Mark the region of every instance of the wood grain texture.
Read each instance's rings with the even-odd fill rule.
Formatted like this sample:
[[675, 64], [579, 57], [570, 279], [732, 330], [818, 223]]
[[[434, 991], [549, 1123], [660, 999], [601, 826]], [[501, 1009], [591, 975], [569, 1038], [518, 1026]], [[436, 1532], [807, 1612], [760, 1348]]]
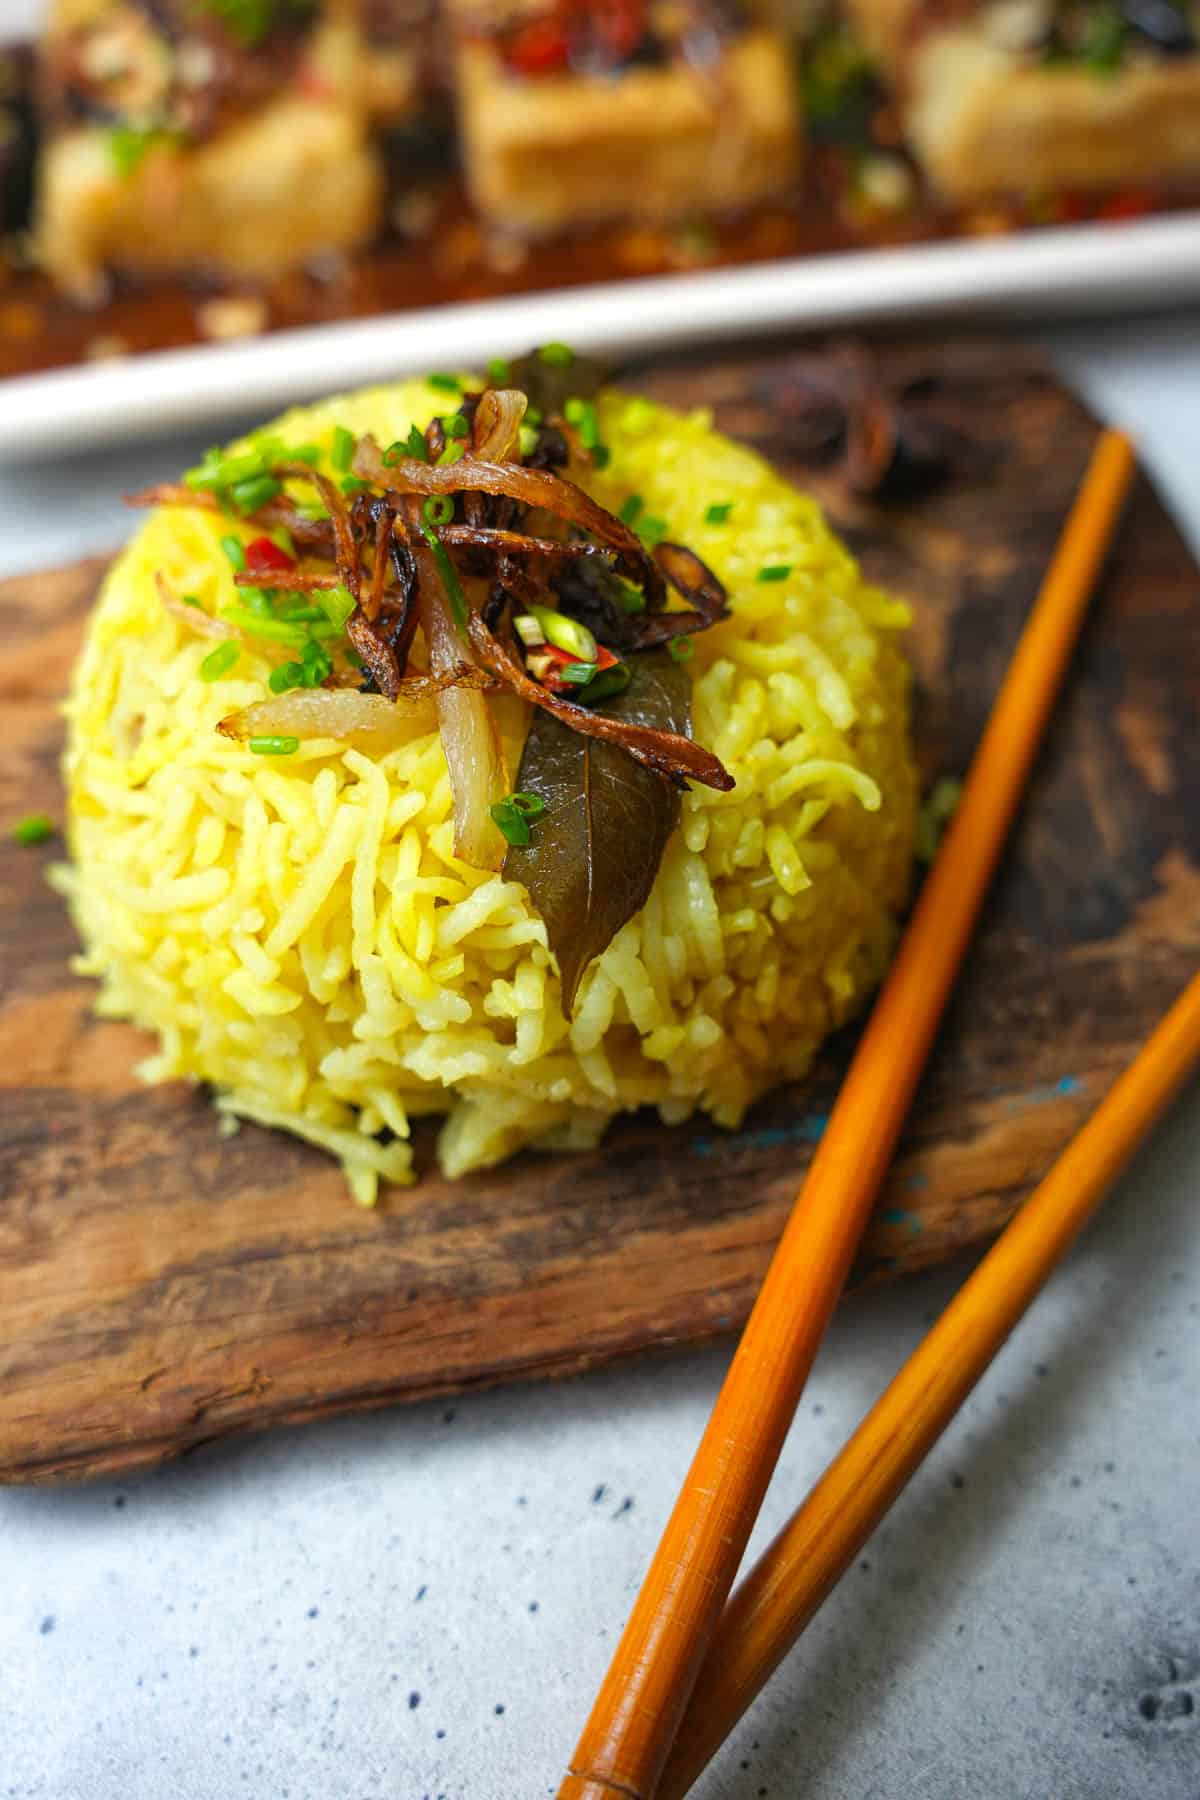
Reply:
[[[70, 973], [72, 929], [43, 875], [56, 850], [20, 851], [6, 842], [0, 853], [0, 1481], [47, 1481], [143, 1467], [217, 1435], [523, 1377], [567, 1374], [652, 1346], [699, 1342], [736, 1329], [744, 1319], [850, 1049], [844, 1033], [806, 1085], [774, 1095], [732, 1136], [699, 1122], [671, 1131], [639, 1116], [615, 1128], [601, 1151], [569, 1159], [524, 1156], [503, 1170], [450, 1185], [433, 1174], [366, 1215], [349, 1204], [336, 1169], [307, 1146], [251, 1126], [225, 1141], [203, 1093], [180, 1086], [143, 1090], [132, 1072], [148, 1041], [132, 1029], [89, 1017], [90, 987]], [[935, 1262], [994, 1234], [1033, 1185], [1200, 963], [1200, 574], [1146, 482], [1141, 483], [895, 1167], [862, 1250], [860, 1283]], [[661, 367], [638, 382], [663, 401], [712, 404], [718, 422], [818, 490], [873, 576], [914, 599], [918, 745], [926, 777], [963, 769], [1095, 437], [1093, 421], [1039, 366], [1000, 346], [968, 345], [887, 351], [940, 369], [979, 446], [975, 473], [904, 509], [848, 501], [834, 477], [803, 469], [791, 455], [776, 379], [787, 354]], [[0, 821], [41, 809], [60, 819], [58, 702], [100, 568], [94, 565], [0, 585], [0, 687], [7, 725], [0, 751]], [[420, 1161], [431, 1165], [431, 1133], [420, 1133]]]

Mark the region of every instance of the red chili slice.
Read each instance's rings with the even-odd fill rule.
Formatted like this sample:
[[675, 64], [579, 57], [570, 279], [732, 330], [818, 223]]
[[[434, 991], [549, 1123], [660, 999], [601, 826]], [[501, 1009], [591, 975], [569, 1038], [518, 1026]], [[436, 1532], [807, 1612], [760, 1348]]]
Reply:
[[297, 566], [295, 558], [268, 537], [262, 536], [251, 541], [246, 548], [246, 560], [248, 569], [280, 572], [294, 570]]

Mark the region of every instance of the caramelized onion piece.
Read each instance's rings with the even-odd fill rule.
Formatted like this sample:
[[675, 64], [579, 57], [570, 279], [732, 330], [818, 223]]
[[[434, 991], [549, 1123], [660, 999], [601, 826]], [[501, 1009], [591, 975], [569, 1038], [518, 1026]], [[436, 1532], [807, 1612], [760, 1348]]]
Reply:
[[437, 683], [417, 676], [406, 682], [395, 701], [344, 689], [300, 689], [256, 703], [221, 720], [217, 728], [224, 736], [241, 741], [257, 736], [288, 735], [301, 739], [367, 737], [374, 747], [384, 748], [412, 737], [414, 729], [432, 731], [437, 727]]
[[[509, 781], [498, 733], [484, 694], [461, 685], [447, 686], [437, 697], [437, 717], [451, 784], [455, 827], [455, 855], [481, 869], [500, 870], [507, 843], [491, 817], [490, 808], [508, 792]], [[448, 601], [431, 557], [422, 558], [420, 588], [421, 621], [435, 678], [461, 670], [465, 648], [451, 614]]]
[[488, 389], [482, 394], [476, 407], [472, 427], [472, 448], [474, 456], [480, 460], [502, 463], [511, 458], [517, 449], [520, 429], [528, 404], [527, 396], [520, 389]]
[[556, 696], [533, 678], [488, 627], [480, 614], [472, 610], [468, 617], [470, 635], [481, 662], [523, 698], [549, 712], [580, 733], [615, 743], [645, 766], [680, 787], [692, 779], [724, 792], [734, 787], [734, 781], [717, 758], [704, 747], [679, 734], [629, 724]]

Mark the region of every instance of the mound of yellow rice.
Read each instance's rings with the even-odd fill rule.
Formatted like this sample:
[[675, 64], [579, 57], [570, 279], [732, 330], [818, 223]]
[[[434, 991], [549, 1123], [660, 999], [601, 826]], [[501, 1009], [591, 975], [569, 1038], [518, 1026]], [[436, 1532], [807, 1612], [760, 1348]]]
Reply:
[[[95, 612], [69, 703], [70, 899], [86, 951], [78, 966], [102, 983], [98, 1010], [156, 1031], [160, 1046], [140, 1070], [150, 1082], [185, 1076], [213, 1083], [222, 1111], [295, 1132], [339, 1157], [357, 1201], [373, 1203], [380, 1181], [411, 1181], [410, 1119], [445, 1113], [437, 1150], [447, 1175], [484, 1168], [523, 1146], [591, 1147], [616, 1113], [648, 1104], [673, 1123], [699, 1109], [729, 1127], [768, 1086], [803, 1076], [824, 1036], [860, 1006], [884, 969], [910, 874], [916, 789], [908, 742], [907, 667], [895, 643], [906, 608], [867, 584], [814, 505], [748, 450], [714, 432], [705, 411], [684, 415], [611, 391], [598, 404], [611, 463], [587, 485], [613, 511], [635, 492], [728, 586], [733, 617], [694, 639], [694, 733], [737, 778], [731, 793], [692, 788], [647, 904], [587, 972], [568, 1024], [543, 926], [521, 886], [455, 860], [450, 787], [439, 735], [423, 728], [382, 757], [324, 739], [269, 761], [215, 732], [218, 719], [265, 696], [269, 665], [245, 648], [231, 676], [206, 684], [197, 668], [212, 646], [162, 607], [155, 574], [213, 610], [235, 599], [220, 514], [177, 508], [152, 514], [111, 572]], [[290, 413], [269, 429], [290, 444], [330, 444], [335, 424], [391, 442], [445, 409], [445, 394], [417, 380]], [[705, 521], [711, 501], [733, 503], [727, 523]], [[785, 581], [759, 582], [763, 565], [790, 565]], [[506, 741], [515, 773], [520, 743]]]

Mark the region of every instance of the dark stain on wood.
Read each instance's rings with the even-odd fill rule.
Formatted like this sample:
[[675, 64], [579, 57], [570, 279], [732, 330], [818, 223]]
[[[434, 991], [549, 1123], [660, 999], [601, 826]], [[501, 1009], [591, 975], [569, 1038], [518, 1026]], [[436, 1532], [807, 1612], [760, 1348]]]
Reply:
[[[572, 1159], [523, 1156], [505, 1169], [449, 1185], [434, 1174], [365, 1215], [350, 1205], [332, 1164], [302, 1143], [250, 1126], [223, 1140], [203, 1090], [141, 1088], [131, 1072], [147, 1041], [131, 1028], [90, 1017], [90, 987], [69, 972], [73, 933], [43, 874], [60, 847], [24, 852], [6, 842], [0, 853], [0, 1481], [47, 1481], [137, 1469], [222, 1434], [507, 1380], [572, 1373], [633, 1352], [710, 1340], [743, 1322], [853, 1044], [844, 1032], [806, 1085], [770, 1096], [732, 1136], [699, 1121], [670, 1132], [642, 1116], [620, 1123], [600, 1151]], [[855, 1275], [861, 1283], [932, 1263], [995, 1234], [1108, 1086], [1200, 961], [1200, 574], [1146, 481], [1139, 482], [1076, 663]], [[1000, 344], [898, 345], [881, 353], [891, 365], [932, 368], [975, 437], [974, 472], [903, 508], [851, 501], [830, 472], [803, 468], [790, 454], [786, 416], [771, 403], [786, 350], [701, 363], [677, 358], [635, 378], [659, 399], [713, 405], [717, 424], [747, 439], [820, 494], [874, 578], [913, 598], [918, 747], [925, 778], [963, 771], [1095, 438], [1095, 422], [1035, 361]], [[0, 585], [0, 823], [40, 809], [61, 820], [59, 702], [101, 564]], [[418, 1157], [429, 1172], [433, 1128], [421, 1128]]]

